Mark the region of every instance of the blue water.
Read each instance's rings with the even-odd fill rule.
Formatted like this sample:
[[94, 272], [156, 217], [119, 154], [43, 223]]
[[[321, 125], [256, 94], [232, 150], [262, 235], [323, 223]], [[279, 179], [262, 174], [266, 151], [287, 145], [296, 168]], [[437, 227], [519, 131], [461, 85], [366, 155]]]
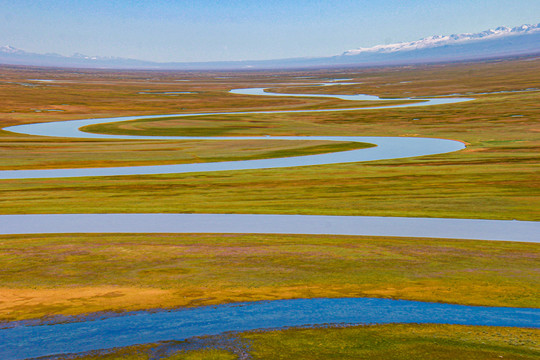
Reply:
[[230, 305], [210, 306], [170, 311], [128, 313], [123, 316], [53, 325], [19, 326], [0, 330], [0, 353], [2, 359], [21, 359], [56, 354], [71, 353], [171, 340], [181, 340], [195, 336], [220, 334], [229, 331], [246, 331], [254, 329], [326, 324], [338, 324], [433, 323], [494, 326], [539, 327], [540, 319], [540, 310], [524, 308], [482, 307], [371, 298], [339, 298], [335, 299], [317, 298], [238, 303]]

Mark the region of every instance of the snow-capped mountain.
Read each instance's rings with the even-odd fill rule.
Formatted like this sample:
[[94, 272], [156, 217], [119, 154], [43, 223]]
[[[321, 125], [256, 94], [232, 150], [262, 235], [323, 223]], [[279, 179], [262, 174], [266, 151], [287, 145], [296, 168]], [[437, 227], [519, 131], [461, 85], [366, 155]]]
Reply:
[[512, 28], [505, 27], [503, 26], [477, 33], [467, 33], [447, 35], [436, 35], [424, 38], [420, 40], [408, 42], [404, 42], [385, 45], [377, 45], [372, 47], [355, 49], [346, 51], [341, 55], [358, 55], [364, 53], [391, 53], [399, 51], [409, 51], [451, 45], [460, 44], [482, 40], [495, 39], [507, 36], [513, 36], [527, 34], [540, 31], [540, 23], [533, 25], [524, 25]]
[[25, 52], [21, 50], [9, 45], [5, 45], [7, 46], [2, 46], [0, 47], [0, 51], [1, 53], [10, 54], [21, 54]]
[[71, 56], [64, 56], [52, 53], [44, 54], [31, 53], [9, 46], [0, 46], [0, 64], [82, 68], [139, 69], [202, 70], [239, 70], [311, 68], [398, 65], [495, 59], [519, 56], [540, 56], [540, 24], [535, 25], [524, 25], [512, 28], [502, 27], [477, 33], [467, 33], [442, 36], [438, 35], [429, 37], [416, 41], [377, 46], [346, 51], [340, 55], [328, 57], [279, 59], [275, 60], [183, 63], [176, 62], [162, 63], [112, 57], [89, 56], [77, 53]]

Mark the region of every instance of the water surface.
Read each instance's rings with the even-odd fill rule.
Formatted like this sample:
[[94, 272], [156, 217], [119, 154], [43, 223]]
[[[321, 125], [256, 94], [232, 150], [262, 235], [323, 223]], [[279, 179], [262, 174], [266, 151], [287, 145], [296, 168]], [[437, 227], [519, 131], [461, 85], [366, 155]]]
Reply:
[[[270, 159], [234, 161], [225, 162], [170, 165], [116, 167], [100, 168], [29, 170], [14, 170], [0, 171], [0, 179], [48, 178], [65, 177], [140, 175], [182, 173], [261, 169], [346, 163], [410, 157], [438, 154], [460, 150], [465, 147], [461, 142], [442, 139], [402, 137], [329, 136], [243, 136], [219, 137], [149, 136], [111, 135], [91, 133], [80, 131], [82, 127], [105, 123], [143, 119], [161, 119], [171, 117], [179, 117], [233, 114], [284, 113], [352, 111], [447, 104], [472, 100], [468, 98], [439, 98], [435, 99], [425, 99], [421, 102], [407, 104], [357, 108], [314, 110], [290, 110], [218, 113], [200, 113], [145, 116], [134, 116], [110, 118], [89, 119], [31, 124], [8, 127], [3, 130], [30, 135], [57, 137], [104, 139], [149, 140], [212, 140], [216, 141], [253, 140], [314, 140], [360, 142], [368, 142], [378, 146], [371, 148], [326, 154]], [[263, 87], [231, 90], [232, 94], [276, 96], [311, 96], [339, 98], [345, 100], [375, 100], [373, 96], [365, 95], [334, 95], [282, 94], [265, 92]]]
[[540, 222], [497, 220], [388, 217], [360, 216], [289, 215], [253, 214], [40, 214], [34, 215], [0, 215], [0, 234], [83, 233], [221, 233], [296, 234], [389, 236], [403, 237], [464, 239], [536, 242], [540, 241]]
[[94, 350], [171, 340], [182, 340], [195, 336], [214, 335], [229, 331], [246, 331], [255, 329], [328, 324], [341, 324], [431, 323], [495, 326], [539, 327], [540, 319], [540, 309], [467, 306], [399, 300], [364, 298], [316, 298], [236, 303], [228, 305], [209, 306], [171, 311], [145, 312], [136, 312], [114, 317], [52, 325], [27, 326], [23, 325], [0, 330], [0, 353], [5, 360], [16, 359], [66, 353], [74, 353]]
[[[305, 299], [253, 302], [168, 311], [129, 313], [121, 316], [50, 325], [33, 326], [17, 323], [0, 330], [0, 353], [2, 359], [17, 359], [73, 352], [78, 352], [170, 340], [180, 340], [195, 336], [218, 334], [227, 331], [244, 331], [253, 329], [338, 323], [356, 324], [389, 323], [436, 323], [474, 325], [536, 327], [540, 319], [539, 309], [478, 307], [383, 299], [349, 298], [332, 299]], [[0, 215], [0, 234], [133, 232], [148, 233], [164, 232], [205, 233], [263, 233], [365, 235], [476, 239], [539, 242], [540, 228], [537, 222], [459, 219], [395, 218], [349, 216], [218, 214], [46, 214], [42, 215]], [[396, 137], [323, 137], [319, 136], [299, 137], [164, 137], [91, 134], [79, 131], [80, 127], [94, 124], [150, 118], [158, 119], [174, 116], [221, 115], [218, 113], [186, 114], [124, 117], [102, 119], [92, 119], [14, 126], [4, 130], [39, 136], [112, 139], [219, 140], [223, 141], [253, 139], [353, 141], [374, 143], [378, 146], [372, 148], [327, 154], [285, 158], [215, 163], [104, 168], [0, 171], [0, 179], [134, 175], [256, 169], [329, 164], [421, 156], [455, 151], [465, 148], [461, 142], [439, 139]], [[407, 104], [348, 109], [235, 112], [231, 114], [353, 111], [447, 104], [472, 100], [465, 98], [438, 98]], [[364, 95], [271, 94], [258, 88], [234, 90], [230, 92], [245, 95], [333, 97], [348, 100], [380, 100]]]

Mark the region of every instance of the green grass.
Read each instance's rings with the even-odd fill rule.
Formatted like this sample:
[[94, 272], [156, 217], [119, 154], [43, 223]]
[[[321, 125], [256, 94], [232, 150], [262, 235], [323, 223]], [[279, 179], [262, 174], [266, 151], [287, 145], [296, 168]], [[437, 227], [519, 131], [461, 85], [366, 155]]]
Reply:
[[[432, 107], [340, 113], [253, 115], [224, 117], [218, 123], [224, 126], [259, 123], [259, 127], [246, 126], [242, 131], [230, 135], [265, 135], [271, 130], [271, 135], [366, 135], [419, 136], [457, 139], [469, 143], [468, 148], [460, 152], [423, 157], [362, 163], [266, 170], [174, 175], [101, 178], [30, 180], [0, 181], [0, 213], [129, 212], [262, 213], [397, 216], [540, 220], [539, 163], [540, 140], [537, 129], [536, 112], [537, 92], [484, 95], [475, 102]], [[329, 151], [327, 144], [314, 144], [314, 148], [302, 143], [287, 144], [265, 143], [220, 144], [211, 142], [194, 144], [166, 142], [117, 142], [113, 145], [108, 141], [86, 143], [80, 152], [74, 150], [80, 143], [75, 142], [65, 157], [54, 156], [47, 162], [72, 163], [102, 166], [127, 165], [131, 161], [138, 164], [211, 161], [254, 158]], [[45, 161], [52, 150], [36, 151], [38, 160], [32, 160], [34, 153], [22, 147], [18, 153], [34, 166]], [[186, 118], [166, 125], [178, 128], [200, 121], [210, 126], [211, 118]], [[93, 146], [107, 156], [97, 159], [89, 150]]]
[[406, 359], [535, 359], [540, 356], [540, 347], [538, 341], [539, 330], [439, 325], [382, 325], [361, 327], [318, 329], [295, 329], [247, 334], [242, 337], [251, 344], [253, 359], [387, 359], [391, 360]]
[[150, 354], [150, 350], [156, 347], [151, 344], [147, 345], [130, 346], [110, 351], [92, 351], [87, 354], [78, 356], [76, 355], [56, 356], [52, 359], [62, 360], [60, 359], [73, 360], [71, 359], [89, 360], [97, 359], [108, 360], [117, 360], [121, 359], [138, 360], [148, 360], [152, 359], [171, 360], [234, 360], [239, 358], [236, 355], [224, 350], [209, 348], [203, 348], [195, 350], [173, 352], [171, 355], [162, 355]]
[[522, 243], [456, 240], [336, 236], [293, 235], [120, 234], [69, 234], [65, 235], [21, 235], [0, 237], [0, 287], [5, 300], [0, 305], [0, 320], [15, 320], [35, 318], [56, 314], [69, 315], [100, 311], [115, 311], [215, 304], [245, 301], [321, 297], [379, 297], [477, 305], [531, 307], [538, 306], [540, 284], [537, 265], [540, 255], [537, 244]]
[[235, 360], [239, 358], [236, 355], [224, 350], [210, 349], [205, 349], [201, 350], [194, 350], [190, 351], [180, 352], [172, 356], [163, 358], [169, 360]]
[[77, 140], [69, 142], [47, 138], [27, 137], [6, 137], [0, 147], [8, 156], [0, 158], [0, 170], [59, 168], [104, 167], [144, 165], [192, 163], [248, 160], [310, 155], [367, 148], [374, 145], [357, 142], [299, 141], [261, 140], [229, 141], [115, 141]]
[[183, 344], [191, 344], [193, 340], [130, 347], [75, 357], [80, 360], [107, 359], [150, 359], [150, 350], [167, 350], [173, 354], [157, 358], [164, 359], [238, 359], [239, 349], [251, 359], [384, 359], [395, 360], [416, 359], [437, 360], [472, 359], [477, 360], [508, 359], [517, 360], [536, 359], [540, 356], [539, 329], [531, 329], [450, 325], [414, 324], [390, 324], [383, 325], [344, 327], [322, 327], [248, 332], [235, 334], [236, 349], [222, 349], [221, 336], [206, 337], [206, 346], [196, 350], [174, 350], [181, 349]]
[[33, 180], [5, 180], [0, 182], [0, 213], [8, 214], [41, 213], [242, 213], [352, 215], [431, 217], [540, 220], [540, 213], [538, 206], [538, 171], [528, 161], [513, 157], [509, 161], [505, 154], [492, 156], [486, 154], [481, 164], [475, 167], [480, 155], [464, 153], [426, 157], [407, 160], [294, 168], [196, 174]]

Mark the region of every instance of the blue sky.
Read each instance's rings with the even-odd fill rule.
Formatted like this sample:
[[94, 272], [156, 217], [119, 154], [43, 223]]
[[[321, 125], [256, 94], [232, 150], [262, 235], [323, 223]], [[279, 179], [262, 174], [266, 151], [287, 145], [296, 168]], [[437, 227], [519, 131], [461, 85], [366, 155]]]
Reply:
[[431, 35], [481, 31], [501, 25], [515, 26], [540, 22], [540, 0], [454, 0], [436, 1], [404, 0], [400, 1], [380, 0], [310, 0], [274, 0], [258, 1], [236, 0], [223, 1], [215, 0], [53, 0], [0, 0], [0, 45], [11, 45], [24, 50], [39, 53], [54, 52], [64, 55], [71, 55], [77, 52], [91, 55], [124, 57], [164, 62], [169, 61], [205, 61], [275, 59], [279, 58], [329, 56], [339, 54], [346, 50], [380, 44], [416, 40]]

